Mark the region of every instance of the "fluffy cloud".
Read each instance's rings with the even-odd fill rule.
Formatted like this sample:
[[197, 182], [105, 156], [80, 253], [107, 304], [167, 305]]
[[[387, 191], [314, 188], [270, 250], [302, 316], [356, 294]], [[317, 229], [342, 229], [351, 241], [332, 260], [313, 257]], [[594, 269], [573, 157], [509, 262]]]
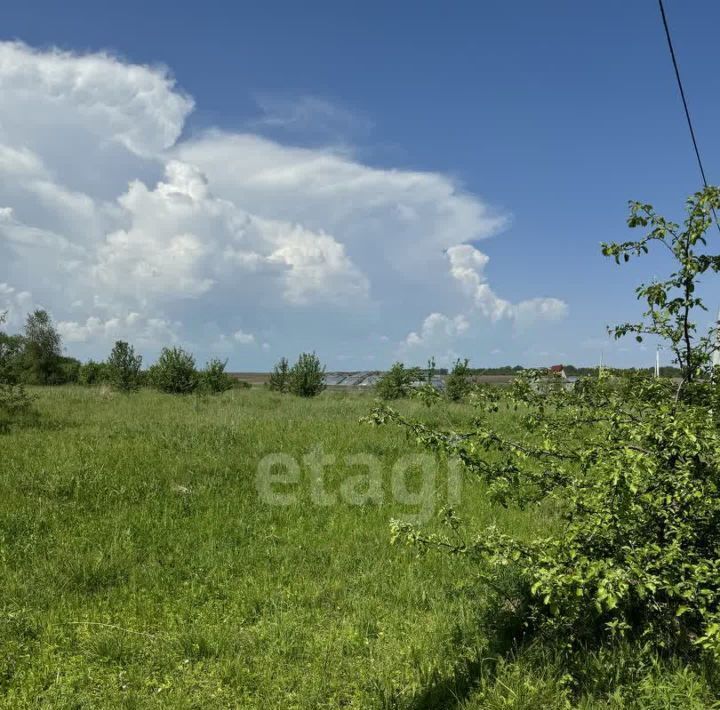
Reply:
[[406, 339], [405, 344], [410, 347], [419, 346], [425, 347], [439, 344], [444, 345], [446, 340], [454, 338], [466, 332], [469, 327], [469, 323], [467, 319], [464, 315], [459, 315], [452, 318], [440, 313], [431, 313], [423, 322], [419, 333], [415, 332], [411, 332]]
[[27, 313], [35, 308], [32, 295], [29, 291], [18, 291], [13, 287], [6, 283], [0, 281], [0, 315], [4, 315], [6, 325], [14, 327], [19, 327]]
[[[71, 134], [73, 138], [83, 135], [97, 144], [109, 141], [120, 143], [132, 153], [152, 155], [173, 145], [181, 133], [186, 116], [193, 108], [192, 100], [180, 93], [166, 70], [126, 64], [107, 54], [78, 55], [57, 50], [39, 51], [17, 42], [2, 42], [0, 46], [0, 90], [5, 108], [2, 112], [0, 137], [8, 139], [14, 146], [31, 144], [43, 149], [43, 155], [61, 159], [62, 146], [53, 146], [58, 136]], [[40, 131], [43, 125], [55, 127], [55, 131]]]
[[[194, 102], [177, 87], [168, 69], [133, 65], [103, 53], [82, 55], [0, 42], [0, 280], [14, 284], [0, 289], [0, 299], [17, 323], [22, 310], [37, 301], [51, 310], [67, 343], [80, 355], [102, 355], [113, 338], [131, 339], [151, 352], [168, 343], [181, 342], [195, 348], [199, 359], [211, 355], [215, 343], [222, 352], [257, 352], [256, 366], [268, 366], [261, 356], [269, 342], [282, 343], [288, 352], [318, 348], [331, 356], [336, 346], [364, 358], [369, 347], [382, 360], [397, 346], [428, 347], [466, 335], [478, 314], [492, 322], [508, 319], [517, 324], [564, 315], [565, 303], [543, 297], [513, 304], [496, 296], [483, 274], [488, 257], [466, 243], [490, 237], [502, 229], [508, 220], [449, 178], [435, 173], [369, 167], [344, 150], [290, 147], [252, 133], [230, 134], [211, 129], [188, 140], [179, 138]], [[313, 114], [332, 115], [332, 107], [305, 100], [301, 105], [269, 106], [267, 114], [289, 116], [293, 125], [311, 120]], [[438, 313], [450, 305], [458, 282], [474, 307], [453, 318]], [[429, 312], [420, 328], [403, 340], [407, 322], [418, 322]], [[392, 334], [386, 343], [370, 336], [380, 330]]]
[[234, 333], [233, 338], [238, 343], [245, 345], [254, 344], [256, 340], [254, 335], [250, 333], [247, 333], [241, 330]]
[[111, 343], [117, 340], [132, 340], [142, 345], [153, 345], [157, 343], [163, 343], [171, 345], [179, 341], [175, 330], [179, 325], [159, 318], [148, 318], [136, 312], [132, 312], [123, 317], [116, 317], [105, 320], [95, 317], [88, 317], [84, 323], [73, 321], [58, 321], [57, 328], [66, 343], [85, 343], [91, 341], [103, 344], [106, 348]]
[[454, 245], [446, 250], [450, 274], [470, 301], [468, 312], [451, 317], [435, 311], [425, 318], [419, 332], [410, 332], [399, 350], [400, 353], [416, 350], [427, 354], [440, 353], [443, 363], [456, 358], [454, 347], [459, 337], [467, 334], [471, 326], [471, 321], [488, 320], [493, 323], [503, 320], [510, 321], [516, 329], [523, 329], [541, 321], [560, 320], [567, 315], [567, 303], [555, 298], [535, 298], [521, 301], [514, 304], [498, 296], [486, 281], [485, 270], [490, 258], [470, 244]]
[[249, 279], [260, 271], [265, 280], [274, 279], [282, 284], [282, 292], [288, 304], [307, 304], [319, 300], [341, 301], [347, 297], [364, 299], [367, 295], [368, 282], [348, 258], [342, 245], [323, 232], [316, 233], [294, 224], [255, 217], [229, 201], [218, 199], [210, 193], [205, 176], [194, 166], [172, 159], [167, 165], [165, 178], [152, 191], [136, 180], [118, 201], [129, 219], [129, 227], [109, 234], [100, 248], [94, 274], [97, 284], [118, 293], [139, 295], [144, 304], [153, 299], [166, 301], [203, 296], [222, 280], [242, 278]]
[[218, 196], [244, 206], [252, 213], [299, 223], [312, 230], [332, 234], [347, 250], [349, 257], [365, 273], [381, 273], [417, 282], [436, 271], [444, 250], [461, 242], [486, 238], [498, 232], [507, 222], [506, 217], [496, 213], [475, 197], [464, 192], [450, 179], [439, 174], [371, 168], [333, 151], [286, 147], [254, 135], [232, 135], [211, 130], [205, 136], [179, 144], [174, 151], [182, 160], [199, 167], [208, 178]]
[[475, 307], [482, 315], [494, 322], [504, 318], [511, 319], [525, 326], [538, 320], [554, 320], [562, 318], [567, 314], [567, 304], [556, 298], [535, 298], [518, 302], [514, 304], [496, 295], [487, 282], [484, 272], [490, 258], [469, 244], [455, 245], [446, 251], [450, 264], [450, 273], [472, 299]]

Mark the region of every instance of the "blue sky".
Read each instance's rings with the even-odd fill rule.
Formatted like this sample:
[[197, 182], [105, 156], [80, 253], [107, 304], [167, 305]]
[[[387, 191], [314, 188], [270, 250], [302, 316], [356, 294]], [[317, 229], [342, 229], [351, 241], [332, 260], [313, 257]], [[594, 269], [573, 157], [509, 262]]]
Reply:
[[[10, 216], [0, 224], [0, 292], [17, 324], [28, 306], [45, 305], [62, 324], [68, 353], [102, 357], [115, 337], [130, 338], [151, 359], [165, 341], [187, 345], [202, 360], [217, 353], [237, 369], [267, 369], [278, 356], [314, 348], [333, 369], [384, 367], [396, 358], [422, 362], [432, 353], [442, 361], [465, 355], [477, 366], [503, 364], [596, 363], [601, 349], [612, 364], [651, 364], [654, 354], [629, 343], [611, 345], [603, 326], [638, 315], [634, 286], [668, 266], [652, 258], [621, 270], [600, 257], [598, 242], [631, 236], [624, 224], [628, 199], [642, 199], [679, 218], [684, 198], [700, 185], [655, 2], [315, 3], [73, 3], [71, 12], [55, 3], [5, 1], [0, 39], [14, 42], [0, 61], [0, 89], [18, 99], [0, 111], [0, 148], [6, 147], [5, 180], [17, 186], [0, 190], [0, 207]], [[713, 47], [720, 9], [716, 3], [667, 1], [666, 6], [709, 179], [720, 173], [720, 140], [713, 129], [720, 113]], [[178, 214], [164, 211], [183, 189], [195, 203]], [[720, 303], [717, 286], [706, 285], [709, 303]]]

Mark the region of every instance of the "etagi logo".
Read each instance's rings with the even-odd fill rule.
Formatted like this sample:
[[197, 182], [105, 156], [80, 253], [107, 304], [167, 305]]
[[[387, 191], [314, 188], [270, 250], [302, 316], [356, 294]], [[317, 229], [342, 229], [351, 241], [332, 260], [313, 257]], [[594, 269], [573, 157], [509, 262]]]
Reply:
[[[456, 506], [461, 500], [461, 464], [457, 461], [441, 462], [438, 458], [426, 453], [407, 454], [399, 458], [390, 466], [371, 453], [357, 453], [343, 456], [313, 452], [303, 456], [301, 460], [286, 453], [271, 453], [259, 460], [255, 481], [258, 496], [264, 504], [274, 506], [289, 506], [304, 503], [325, 507], [341, 504], [359, 506], [384, 504], [388, 500], [408, 508], [402, 519], [418, 524], [427, 523], [442, 506]], [[328, 471], [332, 471], [333, 486], [328, 485]]]

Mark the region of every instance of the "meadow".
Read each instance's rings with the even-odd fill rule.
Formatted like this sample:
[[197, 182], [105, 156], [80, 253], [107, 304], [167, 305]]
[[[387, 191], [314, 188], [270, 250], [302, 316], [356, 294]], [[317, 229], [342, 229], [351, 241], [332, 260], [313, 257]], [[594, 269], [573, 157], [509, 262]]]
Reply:
[[[451, 497], [458, 514], [477, 530], [492, 522], [518, 536], [533, 536], [553, 525], [553, 509], [522, 512], [491, 505], [477, 482], [451, 480], [447, 462], [438, 462], [433, 485], [421, 503], [413, 494], [422, 487], [418, 472], [408, 472], [404, 499], [393, 490], [393, 468], [401, 458], [421, 452], [400, 430], [358, 423], [374, 403], [370, 394], [334, 391], [308, 400], [258, 389], [229, 391], [218, 397], [172, 396], [146, 390], [127, 396], [101, 387], [34, 388], [40, 418], [36, 426], [16, 428], [0, 437], [0, 706], [10, 708], [420, 708], [711, 707], [714, 697], [703, 673], [670, 663], [623, 672], [631, 651], [611, 650], [611, 657], [588, 654], [587, 664], [597, 669], [594, 681], [577, 695], [547, 649], [501, 649], [483, 621], [485, 591], [472, 561], [433, 553], [419, 558], [414, 549], [390, 545], [390, 521], [424, 513], [429, 530], [438, 524], [435, 516]], [[348, 464], [348, 457], [359, 453], [380, 463], [381, 496], [361, 505], [338, 492], [362, 468]], [[399, 409], [441, 427], [460, 428], [473, 418], [472, 407], [443, 402], [429, 409], [415, 401], [401, 401]], [[273, 485], [285, 504], [269, 499], [258, 483], [258, 468], [267, 454], [280, 454], [298, 461], [298, 479]], [[324, 470], [321, 490], [309, 463], [326, 455], [337, 457]]]

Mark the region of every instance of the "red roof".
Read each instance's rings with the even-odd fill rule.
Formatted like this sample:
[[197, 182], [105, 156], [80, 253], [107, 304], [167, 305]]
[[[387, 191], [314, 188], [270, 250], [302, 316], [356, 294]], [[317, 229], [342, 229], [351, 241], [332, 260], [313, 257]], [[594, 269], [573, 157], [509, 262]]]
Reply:
[[554, 365], [549, 368], [550, 371], [554, 373], [560, 373], [564, 371], [564, 366], [561, 364], [557, 365]]

